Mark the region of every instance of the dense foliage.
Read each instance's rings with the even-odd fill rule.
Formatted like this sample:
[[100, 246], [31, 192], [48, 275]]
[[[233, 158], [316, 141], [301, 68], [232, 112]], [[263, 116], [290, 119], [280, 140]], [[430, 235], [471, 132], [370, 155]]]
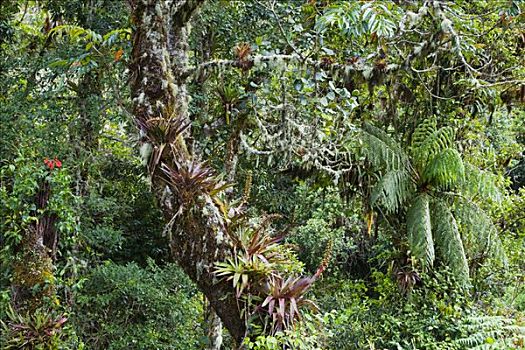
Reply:
[[502, 1], [158, 0], [23, 0], [0, 0], [0, 349], [517, 349], [525, 347], [525, 5], [517, 0]]

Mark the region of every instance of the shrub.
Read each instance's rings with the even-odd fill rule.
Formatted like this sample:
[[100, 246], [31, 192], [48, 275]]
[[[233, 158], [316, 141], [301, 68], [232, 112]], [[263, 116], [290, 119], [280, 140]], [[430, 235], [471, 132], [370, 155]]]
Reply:
[[177, 266], [170, 264], [163, 267], [156, 266], [150, 259], [148, 267], [144, 268], [132, 263], [123, 266], [110, 263], [95, 269], [77, 298], [74, 321], [86, 343], [92, 349], [194, 349], [199, 347], [202, 333], [202, 298], [188, 279]]

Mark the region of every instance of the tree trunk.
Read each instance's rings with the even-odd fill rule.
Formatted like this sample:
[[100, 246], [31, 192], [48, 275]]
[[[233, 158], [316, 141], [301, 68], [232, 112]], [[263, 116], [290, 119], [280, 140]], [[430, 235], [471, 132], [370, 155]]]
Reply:
[[189, 19], [202, 0], [170, 1], [138, 0], [133, 3], [133, 18], [135, 26], [131, 70], [132, 74], [131, 85], [134, 118], [141, 132], [142, 140], [151, 151], [148, 161], [148, 168], [153, 189], [163, 211], [167, 224], [166, 229], [170, 238], [170, 246], [173, 257], [207, 297], [211, 305], [235, 340], [240, 343], [245, 335], [245, 327], [231, 282], [217, 279], [213, 272], [215, 263], [224, 260], [232, 254], [232, 244], [228, 230], [228, 219], [214, 199], [215, 189], [219, 186], [208, 167], [198, 161], [186, 146], [186, 140], [191, 137], [188, 127], [188, 98], [183, 77], [186, 70], [188, 45]]
[[58, 242], [58, 237], [54, 225], [57, 217], [53, 214], [39, 214], [39, 211], [44, 211], [47, 207], [51, 191], [49, 181], [43, 180], [40, 186], [40, 189], [35, 199], [36, 208], [33, 215], [39, 219], [30, 225], [24, 234], [24, 238], [17, 248], [18, 250], [15, 260], [13, 262], [12, 301], [15, 310], [22, 312], [24, 311], [31, 312], [43, 306], [46, 298], [52, 299], [55, 294], [54, 275], [54, 267], [53, 263], [55, 258]]

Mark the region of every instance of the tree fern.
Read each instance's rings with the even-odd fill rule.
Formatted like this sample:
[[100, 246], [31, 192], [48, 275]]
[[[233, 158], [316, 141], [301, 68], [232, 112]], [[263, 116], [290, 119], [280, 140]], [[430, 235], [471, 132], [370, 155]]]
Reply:
[[442, 258], [451, 269], [458, 280], [463, 286], [467, 286], [469, 281], [469, 270], [466, 256], [456, 220], [447, 206], [440, 200], [435, 199], [432, 204], [432, 229], [434, 233], [434, 237], [441, 253]]
[[424, 193], [417, 196], [410, 207], [407, 214], [407, 227], [409, 244], [412, 255], [422, 264], [423, 268], [427, 268], [432, 266], [434, 261], [435, 256], [430, 214], [429, 205], [429, 198], [427, 194]]
[[[413, 133], [409, 156], [397, 142], [385, 132], [369, 124], [364, 125], [361, 132], [364, 154], [381, 176], [371, 195], [371, 205], [381, 205], [390, 214], [403, 214], [403, 208], [409, 204], [406, 213], [407, 238], [412, 255], [424, 269], [431, 268], [438, 252], [441, 260], [452, 269], [458, 280], [466, 287], [469, 283], [469, 271], [468, 258], [480, 264], [487, 256], [504, 262], [504, 256], [496, 230], [489, 217], [471, 200], [477, 196], [497, 200], [500, 195], [496, 185], [495, 176], [464, 163], [460, 154], [455, 147], [455, 131], [449, 127], [438, 128], [434, 117], [422, 122]], [[464, 197], [468, 204], [457, 202]], [[450, 201], [450, 194], [454, 200]]]

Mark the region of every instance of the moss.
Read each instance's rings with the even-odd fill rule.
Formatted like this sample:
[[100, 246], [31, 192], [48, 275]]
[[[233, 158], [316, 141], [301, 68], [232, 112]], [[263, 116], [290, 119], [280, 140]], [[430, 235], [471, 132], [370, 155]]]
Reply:
[[13, 286], [15, 291], [14, 296], [14, 303], [17, 308], [30, 311], [40, 308], [46, 301], [54, 299], [55, 293], [55, 278], [53, 274], [53, 266], [52, 259], [44, 252], [32, 251], [20, 254], [13, 264], [14, 269], [13, 280]]

